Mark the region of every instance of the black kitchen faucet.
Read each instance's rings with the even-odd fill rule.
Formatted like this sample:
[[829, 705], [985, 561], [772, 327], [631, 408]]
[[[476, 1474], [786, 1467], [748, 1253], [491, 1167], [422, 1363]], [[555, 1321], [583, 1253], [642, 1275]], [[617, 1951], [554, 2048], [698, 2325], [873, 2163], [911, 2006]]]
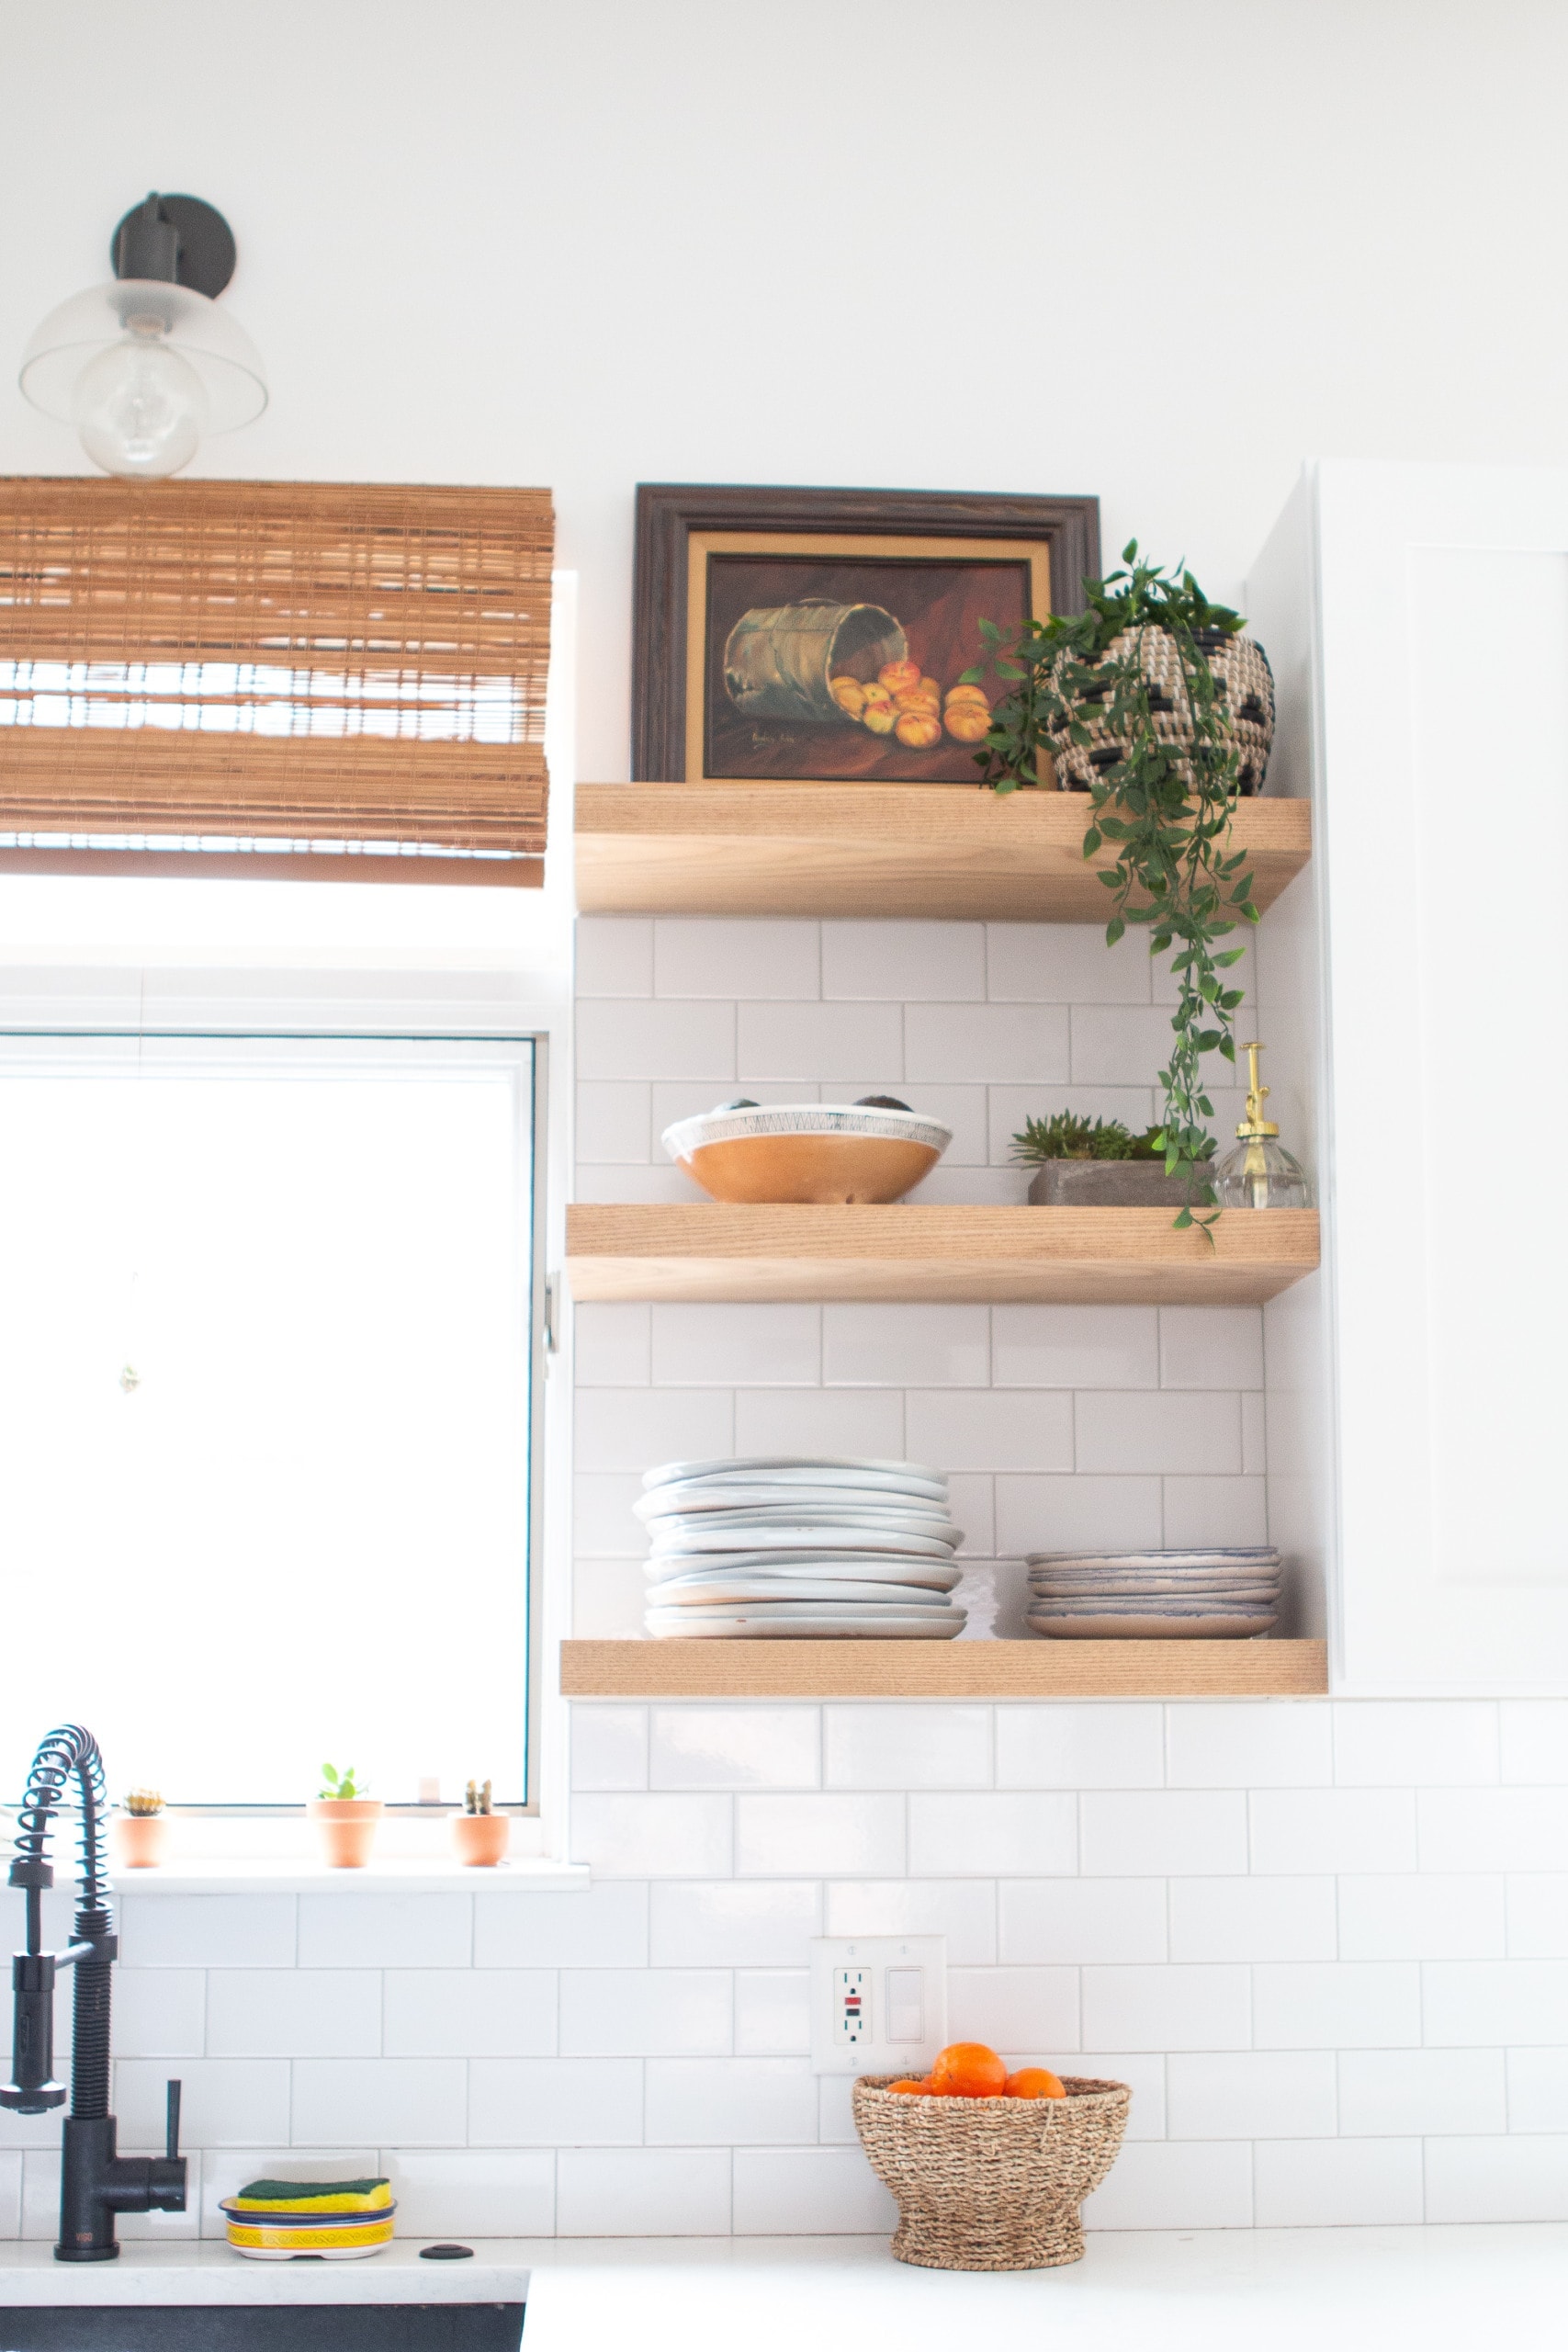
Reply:
[[[117, 2120], [109, 2111], [111, 1969], [118, 1949], [102, 1854], [105, 1804], [104, 1768], [96, 1741], [83, 1726], [63, 1725], [51, 1732], [40, 1745], [29, 1772], [7, 1882], [26, 1894], [26, 1950], [13, 1956], [14, 2025], [11, 2082], [0, 2087], [0, 2108], [32, 2116], [65, 2104], [66, 2088], [53, 2079], [53, 1997], [57, 1968], [75, 1966], [71, 2110], [63, 2124], [61, 2223], [54, 2258], [83, 2263], [118, 2257], [117, 2212], [184, 2211], [186, 2200], [186, 2163], [178, 2154], [180, 2083], [168, 2082], [165, 2156], [130, 2158], [117, 2154]], [[82, 1845], [79, 1893], [72, 1944], [63, 1953], [45, 1953], [41, 1948], [41, 1894], [54, 1883], [47, 1849], [52, 1815], [61, 1808], [73, 1777], [79, 1792]]]

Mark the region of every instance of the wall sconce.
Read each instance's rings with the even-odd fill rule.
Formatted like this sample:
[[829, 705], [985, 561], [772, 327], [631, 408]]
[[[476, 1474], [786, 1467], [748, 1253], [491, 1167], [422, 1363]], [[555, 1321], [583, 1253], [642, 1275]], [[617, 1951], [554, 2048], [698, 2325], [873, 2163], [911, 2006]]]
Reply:
[[110, 245], [115, 280], [79, 294], [51, 312], [29, 339], [18, 379], [27, 400], [46, 413], [75, 424], [85, 454], [105, 471], [120, 476], [165, 477], [186, 466], [205, 435], [230, 432], [254, 421], [267, 404], [263, 361], [242, 327], [215, 302], [232, 275], [237, 252], [230, 227], [216, 209], [192, 197], [152, 193], [119, 221]]

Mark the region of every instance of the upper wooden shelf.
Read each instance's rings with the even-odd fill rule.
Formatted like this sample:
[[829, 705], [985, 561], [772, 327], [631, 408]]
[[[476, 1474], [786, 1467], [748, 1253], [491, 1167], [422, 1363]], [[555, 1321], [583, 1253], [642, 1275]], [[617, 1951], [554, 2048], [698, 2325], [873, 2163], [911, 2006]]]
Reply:
[[577, 1204], [568, 1208], [567, 1272], [577, 1300], [863, 1300], [1258, 1305], [1314, 1271], [1319, 1257], [1318, 1216], [1311, 1210], [1224, 1213], [1214, 1227], [1213, 1246], [1200, 1230], [1177, 1231], [1169, 1210], [971, 1205]]
[[943, 1642], [856, 1640], [831, 1641], [569, 1640], [561, 1645], [561, 1690], [567, 1698], [671, 1699], [824, 1698], [1017, 1700], [1147, 1697], [1178, 1699], [1316, 1696], [1327, 1692], [1326, 1647], [1321, 1640], [1072, 1641], [1043, 1639]]
[[[1107, 919], [1107, 891], [1081, 854], [1089, 808], [1084, 796], [1041, 789], [1006, 796], [963, 786], [822, 785], [757, 783], [579, 785], [575, 815], [578, 904], [584, 912], [929, 918], [1100, 922]], [[1238, 804], [1232, 841], [1254, 864], [1257, 904], [1266, 910], [1306, 864], [1311, 850], [1311, 808], [1307, 800], [1263, 797]]]

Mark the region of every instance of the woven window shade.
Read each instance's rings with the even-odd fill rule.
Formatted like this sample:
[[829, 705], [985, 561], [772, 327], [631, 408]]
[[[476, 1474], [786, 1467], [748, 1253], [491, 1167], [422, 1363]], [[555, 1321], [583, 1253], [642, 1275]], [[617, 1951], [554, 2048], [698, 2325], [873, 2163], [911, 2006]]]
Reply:
[[554, 515], [546, 490], [314, 483], [0, 479], [0, 865], [175, 870], [318, 871], [337, 878], [539, 882], [546, 838], [547, 786], [543, 746]]

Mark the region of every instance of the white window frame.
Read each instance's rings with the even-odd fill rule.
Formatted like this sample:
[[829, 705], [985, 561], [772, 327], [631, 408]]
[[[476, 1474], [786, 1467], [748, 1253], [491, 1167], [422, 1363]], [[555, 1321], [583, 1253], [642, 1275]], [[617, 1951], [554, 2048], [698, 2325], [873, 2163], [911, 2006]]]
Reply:
[[[175, 1036], [517, 1041], [534, 1046], [534, 1260], [530, 1452], [529, 1804], [513, 1812], [512, 1872], [538, 1884], [541, 1864], [564, 1850], [566, 1718], [559, 1694], [558, 1645], [570, 1607], [570, 1376], [569, 1349], [562, 1340], [561, 1281], [570, 1148], [570, 982], [565, 974], [472, 972], [160, 971], [127, 968], [13, 970], [0, 977], [0, 1037]], [[317, 1873], [310, 1826], [300, 1807], [174, 1807], [175, 1850], [168, 1867], [136, 1883], [149, 1893], [243, 1883], [357, 1886], [391, 1881], [404, 1889], [474, 1879], [449, 1860], [443, 1824], [422, 1817], [418, 1806], [389, 1808], [371, 1871]], [[545, 1873], [552, 1883], [586, 1875], [562, 1868]]]

